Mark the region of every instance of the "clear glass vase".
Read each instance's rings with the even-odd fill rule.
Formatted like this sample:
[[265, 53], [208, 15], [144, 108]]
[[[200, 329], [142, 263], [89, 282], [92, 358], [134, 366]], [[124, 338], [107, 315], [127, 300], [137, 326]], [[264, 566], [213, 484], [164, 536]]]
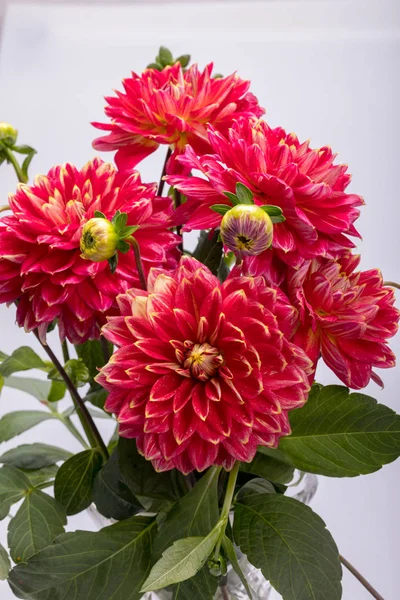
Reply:
[[[256, 568], [248, 561], [246, 556], [236, 546], [239, 564], [248, 583], [252, 592], [253, 600], [265, 600], [272, 599], [272, 593], [275, 599], [279, 597], [265, 578], [260, 570]], [[307, 504], [311, 501], [316, 492], [318, 484], [317, 476], [311, 474], [298, 472], [297, 481], [289, 487], [287, 495]], [[248, 600], [248, 596], [239, 578], [229, 564], [227, 575], [224, 582], [217, 590], [214, 600]], [[172, 593], [166, 590], [148, 593], [143, 596], [142, 600], [172, 600]]]

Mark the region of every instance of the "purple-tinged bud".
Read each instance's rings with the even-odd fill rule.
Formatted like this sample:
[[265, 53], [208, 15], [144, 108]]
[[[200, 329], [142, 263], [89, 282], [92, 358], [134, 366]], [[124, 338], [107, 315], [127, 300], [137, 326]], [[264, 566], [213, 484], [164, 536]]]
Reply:
[[269, 215], [259, 206], [248, 204], [238, 204], [228, 211], [224, 216], [221, 223], [221, 237], [224, 244], [236, 254], [254, 256], [258, 255], [270, 247], [273, 239], [273, 224]]

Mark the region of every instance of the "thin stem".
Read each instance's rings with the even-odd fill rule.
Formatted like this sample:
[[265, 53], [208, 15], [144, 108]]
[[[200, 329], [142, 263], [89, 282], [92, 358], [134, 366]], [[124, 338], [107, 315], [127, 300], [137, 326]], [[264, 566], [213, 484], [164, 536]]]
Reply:
[[137, 270], [138, 271], [140, 283], [143, 290], [147, 290], [147, 284], [143, 266], [140, 253], [140, 248], [138, 243], [134, 237], [130, 236], [125, 240], [132, 244], [133, 249], [135, 257]]
[[110, 353], [107, 340], [106, 339], [103, 335], [100, 335], [100, 340], [102, 348], [103, 355], [105, 363], [109, 363], [108, 362], [110, 359]]
[[[181, 194], [178, 190], [174, 188], [173, 192], [174, 194], [174, 206], [176, 210], [181, 204]], [[177, 235], [181, 236], [182, 238], [182, 227], [181, 225], [177, 225], [176, 230]], [[182, 253], [183, 251], [183, 238], [179, 248], [180, 249]]]
[[109, 455], [108, 451], [93, 419], [73, 383], [57, 358], [49, 346], [41, 341], [37, 331], [33, 331], [42, 347], [48, 355], [64, 381], [70, 393], [79, 418], [83, 428], [91, 446], [100, 450], [106, 460], [108, 459]]
[[384, 599], [363, 576], [350, 562], [341, 555], [339, 555], [340, 560], [345, 567], [351, 572], [353, 576], [357, 578], [358, 580], [376, 600], [384, 600]]
[[166, 173], [167, 164], [172, 152], [171, 148], [169, 147], [167, 151], [166, 157], [164, 163], [162, 172], [158, 187], [157, 194], [157, 196], [162, 196], [163, 191], [165, 183], [164, 177]]
[[224, 525], [222, 529], [214, 551], [214, 560], [217, 561], [219, 557], [223, 536], [225, 535], [225, 531], [228, 520], [234, 494], [235, 490], [236, 482], [240, 466], [240, 462], [236, 461], [229, 475], [225, 496], [224, 501], [221, 512], [220, 520], [224, 521]]
[[223, 600], [230, 600], [230, 596], [226, 585], [222, 586], [220, 586], [220, 590], [222, 595]]
[[0, 213], [8, 211], [11, 211], [12, 210], [10, 206], [8, 205], [4, 205], [0, 206]]
[[67, 342], [65, 339], [62, 343], [62, 349], [64, 361], [64, 363], [68, 362], [70, 359], [69, 351]]
[[5, 154], [7, 158], [7, 161], [12, 164], [13, 167], [17, 176], [19, 182], [23, 183], [27, 183], [28, 179], [24, 174], [18, 162], [13, 153], [10, 149], [3, 145], [2, 149]]
[[384, 284], [384, 286], [395, 287], [393, 288], [400, 289], [400, 284], [395, 282], [389, 281], [385, 281]]

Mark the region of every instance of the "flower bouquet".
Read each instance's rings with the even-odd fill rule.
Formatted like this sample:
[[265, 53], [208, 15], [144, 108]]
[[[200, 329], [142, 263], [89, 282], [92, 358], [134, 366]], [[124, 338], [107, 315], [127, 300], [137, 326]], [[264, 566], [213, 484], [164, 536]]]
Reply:
[[[8, 549], [0, 547], [0, 574], [18, 598], [45, 600], [136, 600], [153, 591], [173, 600], [225, 598], [266, 598], [269, 591], [257, 591], [255, 572], [286, 600], [340, 600], [343, 562], [376, 598], [382, 598], [341, 554], [321, 518], [289, 491], [296, 479], [316, 474], [332, 477], [352, 477], [373, 472], [400, 456], [400, 416], [359, 391], [372, 381], [384, 385], [376, 370], [395, 366], [395, 357], [387, 343], [396, 331], [400, 313], [394, 306], [394, 283], [384, 283], [379, 270], [358, 271], [359, 257], [353, 253], [361, 196], [345, 192], [351, 177], [329, 147], [314, 149], [291, 133], [269, 125], [249, 83], [236, 75], [213, 75], [211, 64], [202, 71], [187, 55], [175, 59], [165, 47], [141, 75], [134, 73], [122, 81], [122, 89], [106, 99], [106, 122], [92, 124], [103, 133], [92, 144], [97, 151], [115, 151], [115, 166], [96, 157], [80, 168], [70, 164], [58, 165], [28, 183], [28, 169], [36, 150], [17, 143], [17, 131], [7, 123], [0, 124], [0, 161], [12, 165], [20, 183], [0, 212], [0, 301], [9, 304], [19, 326], [37, 336], [43, 351], [40, 357], [28, 345], [0, 356], [0, 385], [26, 390], [42, 400], [42, 410], [8, 412], [0, 421], [0, 442], [11, 439], [46, 419], [59, 419], [83, 446], [77, 455], [41, 442], [18, 446], [0, 455], [0, 518], [9, 516]], [[100, 531], [65, 532], [66, 518], [90, 507], [107, 520]], [[167, 149], [159, 184], [142, 182], [137, 165], [162, 145]], [[323, 387], [314, 381], [318, 361], [323, 360], [342, 383]], [[115, 431], [110, 440], [102, 438], [95, 420], [100, 416], [115, 420]], [[58, 330], [63, 361], [49, 344], [48, 332]], [[185, 232], [200, 231], [196, 248], [189, 252]], [[14, 374], [33, 369], [43, 372], [40, 379], [21, 378]], [[59, 403], [68, 391], [72, 404], [61, 412]]]

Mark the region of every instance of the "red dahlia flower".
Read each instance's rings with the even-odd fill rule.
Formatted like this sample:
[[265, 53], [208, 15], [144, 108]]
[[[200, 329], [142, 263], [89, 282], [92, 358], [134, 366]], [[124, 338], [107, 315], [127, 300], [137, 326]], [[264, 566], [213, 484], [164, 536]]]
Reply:
[[352, 223], [359, 217], [358, 206], [363, 204], [362, 197], [344, 192], [350, 180], [346, 165], [333, 165], [335, 156], [327, 146], [313, 151], [307, 142], [301, 144], [293, 133], [288, 134], [281, 128], [271, 129], [267, 123], [254, 119], [238, 119], [226, 135], [209, 126], [208, 136], [214, 153], [198, 157], [195, 148], [187, 147], [184, 155], [178, 159], [186, 168], [199, 170], [207, 179], [178, 175], [167, 177], [168, 182], [186, 195], [189, 199], [176, 213], [177, 222], [184, 224], [184, 231], [218, 227], [222, 216], [209, 208], [214, 204], [231, 204], [223, 192], [235, 192], [236, 182], [241, 182], [253, 192], [255, 204], [262, 205], [271, 204], [281, 207], [286, 221], [274, 225], [273, 247], [281, 259], [294, 266], [300, 265], [304, 259], [322, 255], [332, 257], [354, 245], [344, 234], [359, 235]]
[[298, 314], [281, 291], [267, 287], [263, 278], [230, 278], [222, 284], [206, 267], [194, 259], [183, 257], [179, 268], [171, 272], [151, 269], [148, 280], [148, 291], [133, 289], [118, 297], [121, 316], [111, 316], [103, 330], [105, 337], [120, 347], [96, 379], [110, 392], [106, 402], [106, 409], [118, 415], [121, 436], [136, 438], [139, 451], [160, 471], [176, 468], [186, 474], [195, 469], [201, 471], [215, 463], [230, 469], [235, 460], [251, 461], [259, 445], [276, 446], [280, 437], [290, 433], [288, 410], [304, 405], [309, 390], [308, 375], [313, 366], [302, 350], [288, 341]]
[[105, 323], [105, 313], [116, 308], [116, 295], [139, 283], [133, 252], [121, 256], [116, 273], [112, 274], [107, 261], [93, 262], [81, 258], [80, 241], [83, 225], [99, 210], [110, 219], [119, 210], [128, 214], [128, 225], [140, 225], [135, 233], [145, 267], [158, 266], [175, 267], [178, 254], [176, 250], [179, 238], [168, 230], [172, 207], [169, 199], [155, 197], [155, 184], [143, 184], [137, 171], [127, 178], [117, 172], [113, 166], [96, 158], [79, 170], [71, 164], [53, 167], [47, 176], [38, 176], [32, 186], [19, 184], [16, 194], [10, 196], [10, 204], [13, 214], [0, 219], [0, 302], [18, 301], [17, 322], [29, 332], [39, 326], [39, 334], [44, 339], [48, 326], [54, 319], [58, 319], [61, 338], [67, 337], [74, 344], [99, 336], [99, 326]]
[[395, 366], [395, 356], [386, 343], [397, 331], [400, 312], [394, 307], [395, 298], [393, 289], [383, 286], [381, 273], [376, 269], [362, 272], [354, 272], [359, 263], [359, 257], [348, 254], [339, 260], [315, 259], [306, 263], [297, 271], [290, 270], [287, 280], [287, 286], [293, 302], [297, 305], [300, 311], [301, 325], [294, 337], [293, 341], [303, 347], [315, 364], [321, 354], [326, 364], [330, 367], [343, 383], [352, 388], [359, 389], [365, 387], [371, 379], [383, 386], [382, 381], [372, 368], [389, 368]]
[[212, 74], [213, 65], [209, 64], [201, 73], [196, 63], [185, 72], [178, 61], [175, 65], [166, 67], [161, 71], [154, 69], [147, 69], [140, 75], [133, 73], [131, 77], [123, 80], [125, 93], [116, 92], [117, 97], [108, 97], [105, 112], [111, 120], [110, 124], [92, 123], [96, 127], [110, 133], [94, 140], [93, 147], [100, 151], [118, 150], [115, 157], [116, 163], [121, 170], [130, 170], [144, 158], [156, 150], [160, 144], [167, 144], [175, 151], [171, 161], [169, 171], [176, 166], [174, 159], [177, 154], [181, 153], [188, 142], [192, 144], [196, 151], [200, 154], [210, 150], [205, 124], [211, 123], [220, 130], [226, 131], [233, 119], [242, 116], [260, 116], [266, 111], [259, 107], [256, 97], [248, 91], [251, 82], [241, 80], [235, 73], [226, 77], [213, 79]]

